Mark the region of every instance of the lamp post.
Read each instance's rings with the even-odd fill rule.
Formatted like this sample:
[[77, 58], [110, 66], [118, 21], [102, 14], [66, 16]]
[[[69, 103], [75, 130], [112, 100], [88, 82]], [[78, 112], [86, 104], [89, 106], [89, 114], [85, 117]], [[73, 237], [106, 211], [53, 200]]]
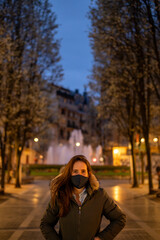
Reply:
[[80, 146], [80, 142], [76, 142], [75, 145], [75, 152], [77, 155], [77, 148], [81, 147]]
[[154, 144], [156, 148], [155, 151], [157, 150], [157, 153], [159, 153], [159, 141], [158, 137], [154, 137], [153, 140]]
[[[38, 161], [38, 157], [37, 153], [36, 153], [35, 157], [34, 161], [37, 165]], [[34, 140], [35, 144], [36, 143], [38, 143], [39, 141], [38, 137], [35, 137]], [[35, 148], [36, 152], [37, 152], [37, 146], [38, 148], [37, 144], [36, 144]]]
[[139, 174], [141, 173], [141, 175], [139, 175], [139, 180], [141, 179], [141, 183], [144, 184], [144, 156], [146, 151], [145, 144], [145, 138], [141, 138], [140, 140], [139, 149], [139, 157], [140, 161], [139, 168]]
[[114, 165], [119, 165], [119, 157], [120, 153], [118, 148], [114, 148], [113, 151], [113, 152]]

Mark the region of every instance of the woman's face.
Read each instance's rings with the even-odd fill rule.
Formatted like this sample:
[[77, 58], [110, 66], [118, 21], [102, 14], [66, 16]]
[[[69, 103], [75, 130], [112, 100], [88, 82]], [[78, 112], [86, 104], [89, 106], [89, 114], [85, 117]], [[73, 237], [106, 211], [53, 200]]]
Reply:
[[89, 174], [88, 173], [87, 166], [84, 162], [80, 161], [78, 161], [74, 163], [72, 172], [72, 176], [78, 175], [82, 175], [83, 176], [88, 177]]

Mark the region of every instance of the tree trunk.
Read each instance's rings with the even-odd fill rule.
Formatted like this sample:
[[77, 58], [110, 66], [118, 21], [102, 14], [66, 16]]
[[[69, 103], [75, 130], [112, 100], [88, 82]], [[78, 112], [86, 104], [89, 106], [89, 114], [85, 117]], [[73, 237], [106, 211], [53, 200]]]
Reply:
[[131, 149], [132, 155], [132, 162], [133, 176], [133, 182], [132, 187], [135, 188], [133, 187], [138, 187], [137, 173], [136, 168], [136, 162], [134, 150], [134, 138], [132, 137], [135, 135], [130, 136]]
[[144, 184], [144, 153], [142, 152], [140, 152], [140, 156], [141, 166], [141, 183]]
[[7, 183], [10, 183], [12, 178], [11, 172], [12, 170], [12, 148], [10, 145], [9, 149], [8, 162], [7, 168], [8, 172], [7, 177]]
[[2, 162], [1, 177], [1, 185], [0, 194], [3, 195], [5, 194], [5, 157], [4, 150], [0, 150], [2, 151], [1, 156]]
[[146, 151], [147, 157], [148, 173], [148, 180], [149, 194], [152, 194], [153, 193], [153, 189], [152, 174], [152, 167], [151, 160], [150, 147], [148, 135], [147, 133], [145, 136], [145, 139]]
[[1, 178], [1, 185], [0, 194], [4, 195], [5, 193], [5, 155], [6, 149], [7, 133], [7, 124], [4, 129], [4, 135], [3, 137], [1, 131], [0, 134], [0, 142], [1, 158], [2, 163]]
[[16, 153], [17, 151], [16, 158], [16, 165], [17, 163], [16, 170], [16, 178], [15, 187], [17, 188], [21, 188], [21, 184], [20, 173], [20, 167], [21, 153], [23, 152], [17, 149]]

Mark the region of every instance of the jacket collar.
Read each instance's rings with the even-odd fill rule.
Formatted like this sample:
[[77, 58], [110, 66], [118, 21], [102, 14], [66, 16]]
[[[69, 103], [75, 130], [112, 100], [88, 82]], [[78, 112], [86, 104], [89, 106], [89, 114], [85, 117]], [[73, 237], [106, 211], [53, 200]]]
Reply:
[[99, 189], [99, 183], [94, 174], [91, 173], [90, 177], [89, 178], [89, 185], [87, 189], [88, 194], [91, 196], [93, 192]]

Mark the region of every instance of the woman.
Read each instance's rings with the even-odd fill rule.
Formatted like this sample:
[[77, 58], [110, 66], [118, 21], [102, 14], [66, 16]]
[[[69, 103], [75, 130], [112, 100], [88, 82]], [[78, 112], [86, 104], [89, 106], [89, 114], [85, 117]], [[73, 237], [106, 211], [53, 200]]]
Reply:
[[[92, 173], [91, 167], [85, 156], [81, 155], [76, 155], [71, 159], [63, 170], [63, 172], [54, 179], [51, 183], [51, 200], [41, 221], [41, 225], [40, 226], [42, 233], [47, 240], [102, 240], [111, 240], [121, 231], [125, 224], [126, 218], [124, 213], [120, 209], [107, 194], [102, 188], [99, 188], [99, 184], [95, 177]], [[100, 232], [100, 228], [101, 220], [103, 215], [110, 220], [110, 224]], [[58, 234], [54, 228], [59, 220], [59, 232]]]

